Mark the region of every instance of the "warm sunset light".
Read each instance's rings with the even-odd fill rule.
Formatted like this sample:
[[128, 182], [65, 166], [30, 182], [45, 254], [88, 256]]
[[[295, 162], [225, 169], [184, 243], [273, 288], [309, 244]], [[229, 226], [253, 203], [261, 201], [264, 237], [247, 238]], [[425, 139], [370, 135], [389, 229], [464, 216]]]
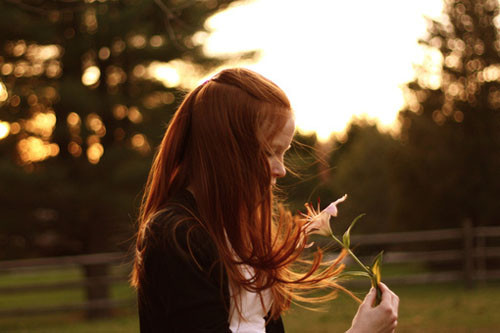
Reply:
[[81, 146], [77, 143], [73, 141], [68, 144], [68, 150], [73, 156], [78, 157], [81, 155], [82, 151], [82, 150]]
[[84, 72], [82, 76], [82, 83], [87, 86], [90, 86], [98, 82], [101, 74], [99, 68], [96, 66], [89, 66]]
[[79, 126], [81, 121], [79, 116], [77, 113], [73, 112], [71, 112], [67, 117], [67, 122], [70, 127], [74, 127]]
[[58, 155], [59, 151], [59, 146], [53, 143], [49, 143], [37, 137], [29, 136], [28, 138], [20, 140], [18, 144], [18, 148], [20, 156], [24, 163], [38, 162], [44, 160], [49, 157], [53, 157]]
[[160, 81], [168, 88], [172, 88], [178, 86], [180, 81], [180, 77], [175, 67], [168, 63], [152, 62], [148, 68], [149, 75], [155, 78]]
[[133, 148], [139, 152], [145, 154], [149, 152], [150, 150], [150, 146], [146, 138], [143, 134], [135, 134], [131, 139], [131, 143]]
[[0, 82], [0, 104], [8, 99], [8, 94], [7, 89], [3, 82]]
[[93, 113], [90, 113], [86, 118], [86, 127], [90, 130], [97, 134], [99, 137], [103, 137], [106, 133], [106, 129], [102, 120], [97, 114]]
[[143, 117], [141, 113], [137, 107], [130, 107], [129, 110], [128, 115], [128, 119], [132, 122], [137, 124], [138, 123], [142, 122], [143, 118]]
[[9, 124], [10, 126], [10, 134], [18, 134], [20, 132], [21, 128], [20, 124], [18, 122], [14, 122]]
[[[243, 51], [260, 50], [259, 60], [252, 62], [237, 61], [230, 66], [240, 65], [250, 68], [270, 78], [283, 88], [288, 95], [296, 112], [297, 124], [302, 131], [316, 131], [321, 139], [327, 139], [332, 132], [341, 133], [353, 117], [366, 117], [375, 121], [384, 129], [395, 129], [397, 112], [405, 103], [401, 86], [414, 78], [413, 64], [422, 62], [427, 53], [418, 46], [418, 39], [426, 32], [426, 23], [423, 16], [438, 17], [442, 9], [442, 2], [433, 0], [415, 1], [387, 1], [382, 4], [371, 1], [340, 2], [313, 0], [308, 2], [284, 0], [256, 0], [233, 6], [208, 20], [207, 26], [214, 32], [208, 38], [204, 35], [197, 36], [194, 42], [206, 40], [205, 51], [211, 55], [232, 54]], [[438, 74], [427, 77], [427, 85], [435, 89], [440, 85]], [[432, 58], [438, 63], [443, 60]]]
[[102, 156], [104, 152], [104, 150], [103, 146], [99, 143], [93, 143], [86, 151], [89, 162], [93, 164], [97, 164]]
[[56, 124], [56, 116], [54, 111], [50, 111], [45, 113], [38, 112], [33, 115], [31, 119], [28, 120], [25, 124], [25, 129], [30, 132], [41, 136], [44, 138], [49, 138], [52, 134], [54, 128]]
[[10, 130], [10, 124], [8, 122], [0, 121], [0, 140], [4, 138], [9, 134]]

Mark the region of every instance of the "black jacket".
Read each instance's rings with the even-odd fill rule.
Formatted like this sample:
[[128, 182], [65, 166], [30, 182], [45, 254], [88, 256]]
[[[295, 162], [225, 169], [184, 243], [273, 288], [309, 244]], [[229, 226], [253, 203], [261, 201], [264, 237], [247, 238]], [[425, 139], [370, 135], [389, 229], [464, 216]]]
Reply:
[[[179, 194], [151, 219], [145, 233], [146, 250], [142, 258], [146, 273], [141, 277], [138, 292], [138, 304], [141, 333], [152, 332], [184, 332], [188, 333], [209, 332], [230, 332], [228, 319], [230, 300], [227, 276], [217, 254], [216, 248], [209, 235], [193, 216], [197, 215], [196, 203], [191, 193], [186, 190]], [[284, 333], [284, 327], [281, 319], [270, 321], [266, 327], [266, 333]]]

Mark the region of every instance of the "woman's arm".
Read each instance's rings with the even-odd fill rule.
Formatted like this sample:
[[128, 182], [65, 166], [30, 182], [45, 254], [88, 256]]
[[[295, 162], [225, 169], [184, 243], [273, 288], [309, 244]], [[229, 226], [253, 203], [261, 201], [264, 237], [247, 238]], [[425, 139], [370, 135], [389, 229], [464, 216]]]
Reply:
[[[228, 299], [227, 282], [215, 249], [207, 234], [193, 222], [178, 214], [167, 214], [162, 216], [151, 225], [149, 238], [151, 241], [145, 254], [144, 263], [147, 273], [139, 292], [139, 307], [141, 326], [141, 331], [148, 332], [230, 332], [228, 320]], [[183, 222], [177, 224], [180, 216]], [[145, 329], [148, 325], [152, 329]]]

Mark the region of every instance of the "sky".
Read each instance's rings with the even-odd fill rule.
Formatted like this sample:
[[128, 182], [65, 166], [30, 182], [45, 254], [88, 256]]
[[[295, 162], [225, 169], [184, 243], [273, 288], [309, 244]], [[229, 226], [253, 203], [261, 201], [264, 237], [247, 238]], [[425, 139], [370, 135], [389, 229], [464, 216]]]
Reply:
[[259, 58], [252, 62], [234, 62], [228, 66], [242, 66], [256, 71], [277, 83], [287, 94], [294, 109], [298, 129], [305, 133], [315, 131], [320, 139], [326, 140], [332, 133], [340, 137], [353, 117], [364, 117], [378, 124], [381, 129], [394, 131], [397, 127], [396, 114], [404, 105], [402, 86], [414, 77], [413, 65], [422, 62], [423, 52], [417, 40], [426, 33], [426, 23], [424, 16], [438, 18], [442, 11], [442, 2], [438, 0], [392, 0], [378, 1], [368, 0], [348, 1], [326, 0], [253, 0], [241, 2], [207, 20], [207, 28], [213, 32], [203, 38], [205, 52], [210, 55], [235, 54], [244, 51], [259, 50]]

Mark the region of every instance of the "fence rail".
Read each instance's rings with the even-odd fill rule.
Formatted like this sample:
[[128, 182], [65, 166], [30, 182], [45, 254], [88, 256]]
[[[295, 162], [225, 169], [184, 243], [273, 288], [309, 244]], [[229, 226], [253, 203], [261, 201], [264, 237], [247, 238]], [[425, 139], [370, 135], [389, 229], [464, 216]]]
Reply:
[[[498, 279], [500, 278], [500, 269], [488, 269], [487, 260], [500, 259], [500, 247], [488, 244], [487, 240], [496, 239], [496, 243], [500, 245], [500, 226], [473, 227], [471, 221], [465, 220], [461, 228], [408, 232], [390, 233], [352, 236], [352, 244], [372, 245], [389, 247], [397, 245], [400, 249], [411, 244], [432, 245], [445, 241], [454, 241], [460, 245], [445, 249], [433, 250], [427, 250], [387, 251], [384, 255], [384, 263], [421, 263], [425, 264], [448, 263], [454, 263], [458, 269], [447, 271], [437, 271], [434, 264], [433, 272], [408, 275], [397, 277], [391, 277], [384, 279], [387, 283], [396, 284], [422, 284], [432, 282], [440, 282], [463, 281], [465, 285], [471, 287], [476, 282]], [[364, 257], [362, 261], [367, 261], [371, 258]]]
[[[500, 258], [500, 247], [491, 244], [500, 244], [500, 227], [473, 227], [469, 221], [465, 221], [462, 228], [424, 231], [361, 235], [352, 236], [352, 244], [387, 249], [384, 255], [384, 264], [417, 263], [432, 264], [434, 269], [430, 272], [400, 276], [392, 276], [384, 277], [384, 281], [392, 285], [401, 284], [417, 284], [462, 281], [468, 286], [473, 286], [475, 282], [493, 279], [500, 279], [500, 270], [489, 268], [488, 261]], [[135, 299], [112, 299], [109, 295], [109, 288], [116, 283], [122, 283], [128, 279], [127, 274], [115, 275], [110, 274], [109, 267], [124, 265], [130, 267], [131, 258], [122, 253], [102, 253], [76, 256], [0, 261], [0, 275], [24, 273], [34, 271], [80, 267], [84, 273], [81, 278], [66, 281], [19, 284], [0, 287], [0, 295], [10, 295], [74, 289], [85, 289], [87, 293], [87, 301], [77, 303], [39, 307], [0, 309], [0, 317], [45, 314], [66, 311], [84, 311], [91, 317], [107, 315], [109, 310], [134, 304]], [[454, 247], [434, 250], [424, 247], [435, 243], [450, 240]], [[452, 271], [436, 271], [435, 267], [440, 263], [447, 264], [454, 263]], [[419, 250], [410, 249], [413, 244], [419, 245]], [[360, 260], [367, 262], [371, 259], [367, 257]]]
[[49, 269], [53, 267], [59, 268], [78, 265], [87, 265], [110, 264], [118, 264], [127, 262], [130, 258], [122, 253], [112, 252], [110, 253], [103, 253], [83, 255], [73, 256], [52, 257], [44, 258], [27, 259], [4, 261], [0, 261], [0, 273], [3, 271], [11, 271], [45, 269]]

